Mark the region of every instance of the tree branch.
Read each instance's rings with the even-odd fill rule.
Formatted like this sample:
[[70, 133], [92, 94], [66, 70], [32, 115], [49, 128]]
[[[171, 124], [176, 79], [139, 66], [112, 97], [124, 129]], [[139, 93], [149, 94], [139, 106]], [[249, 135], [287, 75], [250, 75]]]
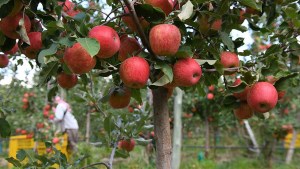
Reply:
[[100, 25], [104, 25], [117, 18], [118, 18], [129, 15], [130, 14], [122, 14], [111, 18], [110, 20], [106, 21]]
[[103, 165], [108, 169], [110, 169], [109, 165], [103, 162], [96, 162], [98, 163], [91, 164], [87, 166], [81, 168], [79, 169], [84, 169], [88, 168], [99, 165]]
[[[249, 68], [245, 67], [235, 67], [231, 68], [223, 68], [224, 71], [229, 72], [233, 72], [238, 71], [242, 68], [247, 69], [245, 70], [249, 71]], [[215, 72], [218, 70], [214, 69], [203, 69], [203, 72]]]
[[114, 144], [114, 146], [112, 152], [110, 156], [110, 159], [108, 164], [110, 167], [110, 169], [113, 169], [113, 161], [115, 154], [116, 149], [118, 145], [118, 141], [117, 140]]
[[156, 58], [157, 58], [157, 57], [152, 50], [149, 43], [148, 38], [147, 38], [141, 25], [138, 17], [135, 11], [134, 6], [135, 5], [133, 5], [135, 1], [130, 2], [129, 0], [124, 0], [124, 2], [128, 9], [137, 28], [138, 33], [141, 39], [143, 44], [147, 49], [152, 56]]

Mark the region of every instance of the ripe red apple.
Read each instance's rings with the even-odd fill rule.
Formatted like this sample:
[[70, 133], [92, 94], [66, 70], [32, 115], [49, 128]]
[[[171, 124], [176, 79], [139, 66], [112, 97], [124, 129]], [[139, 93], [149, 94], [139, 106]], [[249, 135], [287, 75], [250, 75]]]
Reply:
[[110, 27], [108, 26], [95, 26], [89, 31], [89, 35], [87, 35], [91, 38], [95, 38], [100, 44], [100, 50], [97, 55], [97, 57], [102, 58], [109, 58], [111, 57], [119, 51], [120, 47], [120, 39], [116, 31]]
[[154, 26], [151, 30], [149, 36], [149, 42], [152, 49], [155, 54], [161, 56], [168, 56], [176, 54], [179, 48], [181, 40], [181, 34], [179, 30], [176, 26], [169, 24], [161, 24]]
[[59, 73], [57, 77], [56, 76], [57, 82], [62, 88], [67, 89], [73, 88], [77, 83], [78, 81], [77, 75], [73, 74], [67, 74], [63, 72]]
[[253, 116], [253, 111], [247, 103], [248, 102], [241, 102], [240, 106], [234, 110], [234, 113], [236, 117], [240, 120], [245, 119], [247, 119]]
[[8, 51], [4, 51], [3, 53], [9, 55], [7, 54], [13, 55], [17, 52], [19, 48], [18, 49], [18, 44], [16, 43], [14, 47]]
[[[132, 31], [137, 32], [137, 28], [133, 19], [132, 20], [132, 16], [128, 15], [124, 16], [122, 18], [123, 21]], [[143, 17], [139, 17], [139, 21], [143, 29], [144, 29], [149, 26], [149, 22], [146, 21]], [[124, 7], [124, 10], [125, 14], [129, 14], [129, 11], [127, 7]]]
[[39, 129], [44, 128], [44, 123], [40, 122], [36, 124], [36, 128]]
[[173, 1], [171, 0], [145, 0], [146, 3], [152, 5], [154, 7], [161, 8], [164, 12], [166, 15], [167, 16], [172, 12], [173, 8]]
[[287, 108], [286, 107], [283, 111], [284, 114], [287, 115], [289, 114], [289, 109]]
[[[12, 39], [20, 39], [20, 35], [17, 32], [17, 31], [19, 28], [19, 22], [23, 17], [23, 13], [21, 12], [16, 15], [12, 16], [8, 16], [6, 17], [1, 19], [0, 24], [0, 29], [3, 34]], [[26, 31], [29, 32], [31, 27], [31, 23], [29, 17], [26, 15], [24, 15], [24, 23]]]
[[60, 139], [59, 141], [59, 138], [55, 137], [52, 139], [52, 143], [55, 144], [59, 143]]
[[274, 76], [270, 75], [271, 76], [266, 76], [266, 81], [272, 84], [274, 84], [277, 80]]
[[278, 100], [280, 100], [285, 96], [286, 92], [287, 91], [279, 91], [277, 92], [278, 94]]
[[43, 110], [46, 111], [50, 111], [51, 107], [52, 106], [48, 104], [44, 106]]
[[221, 30], [222, 26], [222, 20], [220, 19], [215, 20], [213, 23], [212, 21], [211, 28], [212, 29], [217, 31]]
[[154, 138], [155, 136], [155, 135], [154, 131], [151, 131], [150, 134], [150, 136]]
[[245, 15], [245, 10], [241, 9], [239, 13], [239, 23], [242, 24], [244, 22], [245, 18], [244, 13]]
[[134, 57], [129, 58], [122, 62], [119, 71], [121, 79], [125, 85], [131, 88], [141, 88], [145, 86], [149, 77], [150, 73], [150, 67], [147, 61], [143, 58], [138, 56], [134, 56]]
[[30, 32], [29, 34], [28, 32], [28, 36], [30, 41], [30, 47], [29, 45], [26, 49], [25, 47], [24, 53], [27, 57], [31, 59], [35, 59], [36, 58], [38, 53], [42, 47], [42, 36], [41, 32]]
[[122, 88], [119, 88], [113, 91], [114, 92], [110, 95], [109, 102], [110, 106], [116, 109], [124, 108], [128, 106], [130, 102], [131, 94], [130, 89], [129, 89], [126, 87]]
[[26, 110], [28, 108], [28, 104], [23, 104], [22, 109]]
[[215, 88], [214, 85], [210, 85], [208, 88], [209, 91], [213, 92]]
[[22, 101], [24, 103], [28, 103], [29, 102], [27, 98], [23, 98]]
[[[233, 96], [242, 101], [243, 101], [247, 100], [247, 96], [250, 88], [249, 86], [245, 86], [247, 87], [241, 92], [237, 93], [233, 93]], [[235, 82], [232, 84], [235, 86], [237, 86], [241, 84], [242, 80], [239, 78], [237, 78]]]
[[25, 129], [21, 130], [21, 134], [23, 135], [27, 134], [27, 130], [23, 130]]
[[71, 47], [66, 49], [65, 53], [64, 54], [63, 59], [66, 64], [73, 73], [78, 74], [83, 74], [88, 72], [95, 67], [96, 63], [96, 58], [91, 56], [80, 44], [81, 43], [76, 43]]
[[213, 100], [214, 96], [214, 94], [212, 93], [208, 93], [207, 96], [208, 101], [209, 100]]
[[134, 108], [130, 105], [128, 106], [128, 110], [130, 113], [134, 112]]
[[30, 133], [26, 135], [26, 139], [32, 139], [34, 135], [33, 133]]
[[125, 150], [129, 152], [133, 150], [135, 146], [135, 140], [131, 138], [130, 140], [124, 140], [120, 141], [119, 146], [120, 148]]
[[202, 70], [200, 66], [194, 59], [190, 58], [184, 58], [186, 59], [181, 59], [176, 62], [173, 67], [173, 76], [174, 74], [173, 80], [176, 85], [179, 86], [187, 87], [195, 85], [200, 79], [202, 75]]
[[8, 56], [4, 54], [0, 54], [0, 68], [4, 68], [8, 66], [9, 61]]
[[53, 148], [50, 147], [46, 148], [46, 152], [49, 153], [53, 152], [52, 151], [52, 149]]
[[249, 105], [254, 111], [262, 113], [267, 112], [274, 108], [276, 106], [278, 99], [278, 95], [275, 87], [271, 84], [267, 82], [258, 82], [254, 84], [249, 91], [247, 98], [247, 101]]
[[136, 39], [129, 37], [126, 35], [122, 35], [120, 38], [120, 48], [118, 58], [118, 60], [123, 61], [129, 57], [133, 56], [135, 53], [135, 55], [139, 54], [136, 52], [139, 51], [142, 49], [140, 45]]
[[50, 114], [49, 117], [50, 120], [53, 120], [55, 116], [53, 115], [55, 114]]
[[63, 10], [64, 12], [70, 16], [73, 17], [79, 13], [81, 12], [77, 9], [74, 8], [76, 7], [75, 3], [74, 3], [69, 0], [64, 1], [66, 2], [58, 2], [59, 5], [63, 5], [64, 3]]
[[16, 128], [16, 132], [15, 130], [16, 134], [20, 134], [22, 130], [21, 128]]
[[25, 92], [27, 93], [24, 93], [23, 97], [26, 98], [30, 97], [29, 96], [29, 93]]
[[[223, 66], [225, 68], [230, 68], [239, 67], [239, 59], [237, 55], [237, 54], [230, 52], [225, 51], [221, 53], [220, 62]], [[231, 71], [227, 71], [227, 72], [224, 73], [228, 75], [235, 73]]]
[[44, 118], [48, 118], [49, 114], [49, 111], [43, 111], [43, 114]]

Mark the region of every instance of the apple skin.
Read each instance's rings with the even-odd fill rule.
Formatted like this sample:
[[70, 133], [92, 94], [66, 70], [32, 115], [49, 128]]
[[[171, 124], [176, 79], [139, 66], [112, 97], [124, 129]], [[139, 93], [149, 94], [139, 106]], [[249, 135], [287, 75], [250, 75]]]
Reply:
[[80, 13], [80, 11], [76, 9], [77, 10], [74, 10], [75, 6], [75, 4], [69, 0], [67, 0], [63, 3], [64, 2], [58, 2], [59, 5], [63, 5], [64, 3], [63, 10], [64, 12], [70, 16], [73, 17], [79, 13]]
[[[129, 28], [130, 29], [135, 32], [137, 32], [137, 28], [133, 19], [132, 20], [132, 16], [128, 15], [129, 16], [124, 16], [123, 15], [122, 20]], [[139, 17], [139, 21], [143, 29], [144, 29], [149, 26], [149, 22], [146, 21], [143, 17]], [[127, 7], [124, 7], [124, 10], [125, 14], [129, 14], [129, 11]]]
[[108, 26], [94, 26], [89, 32], [88, 36], [97, 40], [100, 44], [100, 50], [97, 55], [97, 57], [102, 58], [109, 58], [111, 57], [119, 51], [120, 47], [120, 39], [116, 31], [110, 27]]
[[48, 111], [50, 111], [51, 107], [52, 106], [48, 104], [44, 106], [43, 110]]
[[21, 130], [20, 134], [21, 133], [23, 135], [27, 134], [27, 130]]
[[176, 62], [173, 67], [173, 75], [174, 75], [173, 79], [174, 83], [176, 86], [189, 87], [195, 85], [200, 79], [202, 75], [202, 70], [200, 66], [194, 59], [190, 58], [184, 58], [186, 59], [181, 59]]
[[9, 61], [8, 56], [4, 54], [0, 54], [0, 68], [4, 68], [8, 66]]
[[215, 86], [214, 85], [210, 85], [208, 88], [209, 91], [213, 92], [215, 88]]
[[122, 35], [120, 38], [120, 48], [118, 58], [119, 61], [123, 61], [134, 54], [139, 54], [135, 52], [142, 50], [140, 49], [142, 49], [140, 45], [136, 39], [129, 37], [126, 35]]
[[222, 27], [222, 20], [220, 19], [218, 19], [214, 21], [211, 25], [211, 29], [218, 31], [220, 31]]
[[131, 138], [130, 140], [121, 140], [119, 143], [119, 148], [122, 149], [123, 149], [129, 152], [133, 150], [135, 146], [135, 140]]
[[212, 93], [208, 93], [207, 96], [208, 101], [209, 100], [213, 100], [214, 98], [214, 94]]
[[31, 59], [35, 59], [36, 58], [38, 53], [42, 47], [42, 36], [41, 32], [31, 32], [27, 34], [29, 35], [28, 36], [30, 41], [30, 47], [29, 45], [26, 49], [25, 47], [24, 53], [26, 56], [27, 57]]
[[[6, 36], [12, 39], [18, 39], [22, 38], [20, 36], [17, 32], [17, 30], [19, 26], [19, 22], [23, 17], [23, 16], [22, 12], [21, 12], [14, 16], [8, 16], [4, 18], [0, 21], [0, 31]], [[24, 23], [26, 31], [27, 32], [29, 32], [31, 27], [31, 23], [29, 17], [26, 15], [24, 15]]]
[[277, 92], [278, 94], [278, 100], [280, 100], [285, 96], [286, 92], [287, 91], [279, 91]]
[[19, 48], [18, 49], [18, 44], [16, 43], [14, 47], [8, 51], [4, 51], [3, 53], [9, 55], [7, 54], [12, 55], [16, 54]]
[[278, 99], [278, 94], [276, 88], [271, 84], [267, 82], [258, 82], [254, 84], [249, 91], [247, 98], [247, 102], [250, 107], [255, 111], [257, 112], [264, 113], [269, 111], [275, 107], [277, 103]]
[[234, 113], [236, 117], [240, 120], [244, 119], [248, 119], [252, 117], [253, 115], [253, 111], [247, 103], [248, 102], [241, 102], [240, 106], [234, 110]]
[[113, 91], [112, 94], [111, 94], [109, 99], [109, 103], [112, 108], [118, 109], [125, 108], [129, 105], [131, 96], [130, 88], [129, 90], [127, 87], [123, 87], [125, 88], [118, 89]]
[[43, 111], [43, 116], [44, 118], [48, 118], [49, 116], [49, 111], [45, 111], [47, 110]]
[[[237, 93], [233, 93], [233, 96], [242, 101], [246, 101], [247, 100], [247, 96], [250, 89], [249, 85], [248, 87], [247, 85], [246, 88], [241, 92]], [[237, 78], [235, 82], [234, 81], [233, 85], [236, 86], [240, 85], [242, 81], [241, 80], [240, 78]]]
[[87, 73], [95, 67], [96, 63], [96, 58], [91, 56], [80, 44], [81, 43], [76, 43], [71, 47], [66, 49], [65, 54], [64, 52], [63, 60], [71, 71], [76, 74], [82, 74]]
[[67, 74], [63, 72], [62, 72], [56, 77], [57, 81], [57, 82], [62, 88], [67, 89], [73, 88], [77, 83], [78, 81], [77, 75], [73, 74]]
[[[237, 54], [231, 52], [225, 51], [221, 53], [220, 62], [223, 66], [225, 68], [230, 68], [239, 67], [239, 59], [237, 55]], [[236, 72], [231, 72], [227, 71], [223, 74], [228, 75], [233, 74]]]
[[59, 138], [55, 137], [52, 139], [52, 143], [55, 144], [59, 143], [60, 139], [59, 141]]
[[44, 128], [44, 123], [39, 122], [39, 123], [36, 124], [36, 128], [39, 129]]
[[274, 84], [277, 80], [274, 76], [270, 75], [271, 76], [266, 76], [266, 81], [272, 84]]
[[179, 30], [176, 26], [169, 24], [161, 24], [154, 26], [151, 30], [149, 36], [149, 42], [152, 49], [155, 54], [161, 56], [168, 56], [176, 54], [179, 48], [181, 40], [181, 34]]
[[119, 70], [120, 77], [123, 82], [127, 87], [134, 88], [141, 88], [145, 86], [149, 77], [150, 73], [150, 67], [147, 61], [143, 58], [138, 56], [133, 56], [135, 57], [131, 57], [122, 62], [122, 63]]
[[54, 114], [50, 114], [49, 117], [50, 120], [53, 120], [54, 118]]
[[162, 9], [166, 15], [167, 16], [172, 12], [173, 8], [173, 1], [171, 0], [145, 0], [145, 3], [152, 5], [153, 7], [157, 7]]

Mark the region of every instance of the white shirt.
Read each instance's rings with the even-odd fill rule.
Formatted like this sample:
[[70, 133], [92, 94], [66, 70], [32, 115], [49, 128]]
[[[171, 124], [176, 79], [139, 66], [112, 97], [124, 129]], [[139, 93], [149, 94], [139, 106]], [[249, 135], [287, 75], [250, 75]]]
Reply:
[[[63, 120], [63, 126], [62, 130], [64, 131], [66, 129], [78, 129], [78, 123], [77, 121], [71, 112], [71, 109], [70, 109], [68, 104], [63, 102], [58, 104], [55, 111], [55, 115], [54, 122], [58, 122], [62, 120]], [[67, 110], [67, 111], [64, 118], [64, 112]]]

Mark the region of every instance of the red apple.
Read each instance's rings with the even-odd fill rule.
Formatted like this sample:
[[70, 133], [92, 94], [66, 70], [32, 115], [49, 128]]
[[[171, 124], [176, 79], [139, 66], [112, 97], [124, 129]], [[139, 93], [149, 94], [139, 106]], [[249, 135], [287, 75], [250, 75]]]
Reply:
[[240, 106], [234, 110], [234, 113], [236, 117], [240, 120], [245, 119], [247, 119], [253, 116], [253, 111], [247, 103], [248, 102], [241, 102]]
[[[133, 19], [132, 20], [132, 16], [128, 15], [124, 16], [123, 15], [122, 19], [125, 24], [133, 31], [137, 32], [137, 28]], [[143, 17], [139, 17], [139, 21], [143, 29], [144, 29], [149, 26], [149, 22], [146, 21]], [[130, 14], [128, 9], [129, 8], [125, 7], [124, 6], [125, 14]]]
[[53, 152], [52, 151], [52, 149], [53, 148], [50, 147], [46, 148], [46, 152], [49, 153]]
[[53, 120], [55, 116], [53, 115], [55, 114], [50, 114], [49, 117], [50, 120]]
[[134, 112], [134, 108], [130, 105], [128, 106], [128, 110], [130, 113]]
[[27, 130], [23, 130], [25, 129], [21, 130], [21, 134], [23, 135], [27, 134]]
[[74, 3], [69, 0], [64, 1], [66, 2], [58, 2], [59, 6], [60, 5], [64, 4], [63, 9], [64, 12], [70, 16], [73, 17], [79, 13], [80, 13], [80, 11], [74, 8], [76, 7], [75, 3]]
[[181, 59], [176, 62], [173, 67], [173, 76], [174, 74], [173, 80], [176, 85], [179, 86], [187, 87], [195, 85], [200, 79], [202, 75], [202, 71], [200, 66], [194, 59], [190, 58], [184, 58], [186, 59]]
[[48, 118], [49, 114], [49, 111], [43, 111], [43, 114], [44, 118]]
[[209, 100], [213, 100], [214, 96], [214, 94], [212, 93], [208, 93], [207, 96], [208, 101]]
[[154, 7], [161, 8], [167, 16], [172, 12], [173, 8], [173, 4], [172, 0], [145, 0], [146, 3], [152, 5]]
[[87, 73], [96, 66], [96, 58], [91, 56], [80, 44], [81, 43], [76, 43], [71, 47], [66, 49], [63, 59], [66, 64], [73, 73], [78, 74], [82, 74]]
[[27, 93], [24, 93], [23, 97], [26, 98], [30, 97], [29, 96], [29, 93], [25, 92]]
[[278, 100], [280, 100], [285, 96], [286, 92], [287, 91], [279, 91], [277, 92], [278, 94]]
[[286, 107], [283, 111], [284, 114], [287, 115], [289, 114], [289, 109], [287, 108]]
[[[22, 19], [23, 17], [23, 13], [21, 12], [16, 15], [12, 16], [8, 16], [4, 18], [1, 19], [0, 24], [0, 29], [3, 34], [12, 39], [20, 39], [20, 35], [17, 32], [18, 29], [20, 28], [19, 23], [20, 19]], [[27, 32], [29, 32], [31, 27], [31, 23], [29, 17], [26, 15], [24, 15], [24, 22], [25, 28]]]
[[266, 81], [272, 84], [274, 84], [277, 80], [274, 76], [270, 75], [271, 76], [266, 76]]
[[29, 34], [28, 32], [28, 36], [30, 41], [30, 47], [29, 45], [26, 49], [25, 47], [24, 53], [27, 57], [31, 59], [35, 59], [36, 58], [38, 53], [42, 47], [42, 36], [41, 32], [30, 32]]
[[0, 54], [0, 68], [4, 68], [8, 66], [9, 61], [8, 56], [4, 54]]
[[24, 103], [28, 103], [29, 102], [27, 98], [23, 98], [22, 101]]
[[67, 74], [63, 72], [59, 73], [57, 77], [56, 76], [57, 82], [62, 88], [67, 89], [73, 88], [77, 83], [78, 81], [77, 75], [73, 74]]
[[26, 109], [25, 110], [28, 108], [28, 104], [23, 104], [22, 109]]
[[135, 140], [131, 138], [130, 140], [124, 140], [120, 141], [119, 146], [120, 148], [125, 150], [129, 152], [133, 150], [135, 146]]
[[56, 137], [55, 136], [52, 140], [52, 143], [55, 144], [59, 143], [60, 139]]
[[181, 34], [179, 30], [176, 26], [169, 24], [161, 24], [154, 26], [151, 30], [149, 36], [149, 42], [152, 49], [155, 54], [161, 56], [168, 56], [176, 54], [179, 48], [181, 40]]
[[123, 88], [119, 88], [113, 91], [113, 93], [111, 94], [109, 99], [109, 103], [111, 107], [117, 109], [124, 108], [128, 106], [130, 102], [131, 94], [130, 89], [129, 89], [125, 87]]
[[22, 129], [21, 128], [17, 128], [15, 132], [17, 133], [15, 134], [21, 134]]
[[[233, 93], [233, 96], [242, 101], [243, 101], [247, 100], [247, 96], [250, 88], [249, 86], [245, 86], [247, 87], [241, 92], [237, 93]], [[241, 80], [240, 78], [237, 78], [235, 82], [234, 81], [233, 85], [236, 86], [240, 85], [242, 81]]]
[[44, 106], [43, 110], [48, 111], [50, 111], [51, 107], [52, 106], [48, 104]]
[[19, 48], [18, 49], [18, 44], [16, 43], [14, 47], [8, 51], [4, 51], [4, 54], [6, 54], [9, 55], [7, 54], [13, 55], [17, 52]]
[[244, 22], [245, 18], [244, 13], [245, 15], [245, 10], [241, 9], [239, 13], [239, 23], [242, 24]]
[[249, 7], [246, 8], [246, 12], [247, 14], [258, 15], [259, 13], [259, 11], [253, 8]]
[[128, 37], [127, 35], [123, 35], [120, 37], [121, 45], [120, 43], [120, 48], [118, 58], [118, 60], [123, 61], [129, 57], [134, 56], [132, 55], [137, 54], [139, 53], [136, 53], [142, 49], [140, 45], [136, 39]]
[[39, 129], [44, 128], [44, 123], [40, 122], [36, 124], [36, 128]]
[[222, 26], [222, 20], [220, 19], [215, 20], [213, 23], [212, 21], [211, 28], [212, 29], [217, 31], [221, 30]]
[[274, 108], [276, 106], [278, 99], [278, 95], [275, 87], [271, 84], [267, 82], [257, 82], [257, 83], [253, 85], [249, 91], [247, 98], [247, 101], [249, 105], [254, 111], [262, 113], [267, 112]]
[[30, 133], [26, 135], [26, 139], [32, 139], [34, 135], [33, 133]]
[[119, 70], [121, 80], [122, 80], [125, 85], [131, 88], [141, 88], [145, 86], [149, 77], [150, 73], [150, 67], [147, 61], [143, 58], [138, 56], [134, 56], [134, 57], [129, 58], [122, 62], [122, 63]]
[[209, 91], [213, 92], [215, 88], [214, 85], [210, 85], [208, 88]]
[[[221, 53], [220, 62], [223, 66], [225, 68], [230, 68], [239, 67], [239, 59], [237, 55], [237, 54], [230, 52], [225, 51]], [[235, 73], [231, 71], [227, 71], [227, 72], [224, 73], [226, 74], [231, 74]]]
[[88, 36], [97, 40], [100, 44], [100, 50], [97, 55], [97, 57], [102, 58], [109, 58], [111, 57], [119, 51], [120, 47], [120, 39], [116, 31], [110, 27], [106, 26], [95, 26], [89, 31], [89, 35]]

